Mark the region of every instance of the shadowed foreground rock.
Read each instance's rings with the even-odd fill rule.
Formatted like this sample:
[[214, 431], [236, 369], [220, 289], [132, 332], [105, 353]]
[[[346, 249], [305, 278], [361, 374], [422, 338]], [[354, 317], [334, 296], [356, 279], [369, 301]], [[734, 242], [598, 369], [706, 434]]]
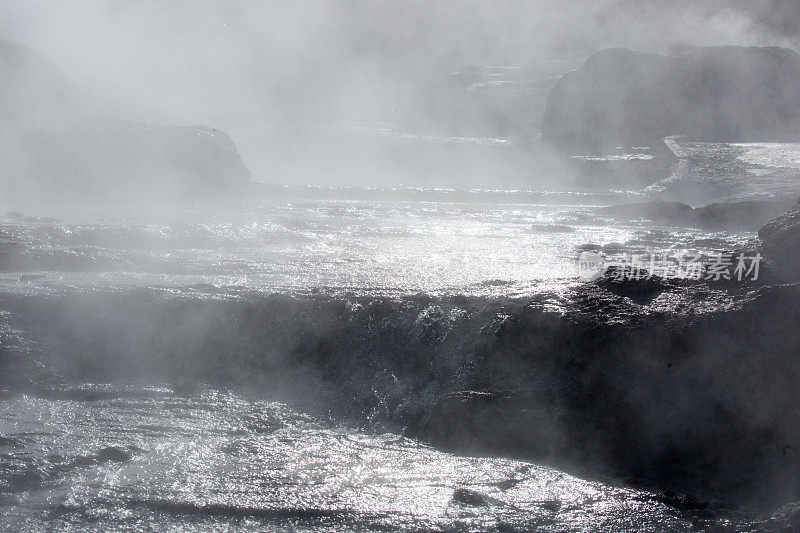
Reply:
[[[157, 290], [101, 291], [49, 295], [0, 294], [0, 307], [7, 311], [8, 327], [34, 341], [32, 356], [69, 382], [160, 379], [169, 384], [184, 381], [251, 388], [313, 408], [362, 421], [380, 430], [392, 429], [425, 438], [438, 445], [459, 452], [509, 455], [554, 463], [587, 475], [611, 475], [630, 483], [692, 494], [695, 499], [755, 500], [772, 507], [797, 499], [800, 486], [800, 357], [799, 284], [696, 282], [660, 279], [621, 281], [602, 279], [582, 285], [567, 295], [545, 294], [525, 298], [442, 296], [367, 296], [238, 294], [236, 298], [212, 298], [194, 291], [170, 297]], [[29, 387], [41, 394], [59, 394], [45, 391], [39, 378]], [[10, 351], [8, 364], [22, 368]]]
[[[0, 362], [11, 380], [0, 388], [16, 386], [35, 394], [64, 396], [63, 384], [120, 381], [208, 384], [264, 390], [272, 397], [362, 422], [380, 431], [390, 429], [417, 436], [448, 449], [469, 453], [510, 455], [554, 463], [587, 475], [611, 476], [628, 483], [689, 494], [691, 501], [757, 502], [770, 509], [800, 499], [800, 335], [800, 283], [785, 283], [770, 266], [754, 281], [694, 281], [656, 278], [625, 280], [603, 278], [560, 292], [520, 297], [444, 295], [276, 294], [196, 286], [175, 293], [147, 288], [36, 293], [0, 291]], [[776, 251], [789, 254], [797, 228], [791, 215], [774, 220], [762, 230], [764, 256], [774, 263]]]
[[796, 205], [789, 211], [771, 221], [759, 230], [759, 237], [762, 241], [764, 250], [770, 260], [770, 264], [778, 276], [783, 279], [794, 280], [800, 280], [800, 199]]

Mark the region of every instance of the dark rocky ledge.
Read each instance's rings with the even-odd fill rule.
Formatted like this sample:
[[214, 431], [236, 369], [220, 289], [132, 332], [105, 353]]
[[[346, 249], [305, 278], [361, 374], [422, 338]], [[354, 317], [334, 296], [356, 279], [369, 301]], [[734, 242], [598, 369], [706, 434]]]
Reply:
[[763, 243], [764, 250], [770, 259], [770, 263], [776, 275], [782, 280], [800, 280], [800, 199], [791, 210], [771, 221], [759, 230], [759, 237]]
[[604, 216], [615, 218], [641, 220], [651, 220], [659, 223], [684, 227], [696, 227], [711, 230], [756, 231], [771, 220], [783, 214], [792, 205], [792, 201], [782, 200], [749, 200], [736, 202], [716, 203], [696, 208], [680, 202], [655, 200], [644, 202], [618, 205], [601, 208], [598, 213]]
[[422, 437], [441, 447], [465, 453], [509, 455], [554, 464], [580, 474], [604, 476], [624, 482], [687, 494], [701, 501], [717, 498], [772, 507], [800, 499], [800, 356], [800, 283], [778, 282], [769, 267], [756, 282], [723, 282], [658, 279], [620, 281], [611, 276], [581, 285], [568, 293], [547, 293], [525, 298], [438, 296], [303, 295], [242, 293], [230, 298], [208, 298], [193, 291], [170, 296], [152, 289], [35, 295], [0, 293], [0, 306], [5, 312], [8, 347], [0, 359], [36, 394], [53, 394], [53, 381], [25, 369], [43, 368], [69, 382], [160, 379], [167, 383], [190, 383], [251, 388], [361, 423]]

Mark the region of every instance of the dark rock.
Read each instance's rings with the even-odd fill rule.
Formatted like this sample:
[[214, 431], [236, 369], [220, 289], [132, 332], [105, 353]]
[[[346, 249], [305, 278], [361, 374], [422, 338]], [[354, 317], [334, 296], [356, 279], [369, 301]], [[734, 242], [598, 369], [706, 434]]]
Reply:
[[41, 488], [43, 481], [43, 477], [40, 472], [33, 468], [29, 468], [22, 472], [11, 474], [7, 479], [8, 487], [14, 491], [27, 491]]
[[0, 436], [0, 447], [7, 446], [15, 448], [22, 448], [22, 443], [18, 439], [9, 437]]
[[562, 225], [533, 225], [531, 229], [536, 233], [574, 233], [576, 229], [570, 226]]
[[770, 267], [777, 276], [782, 279], [795, 280], [800, 279], [800, 200], [793, 208], [786, 213], [770, 221], [759, 230], [759, 235], [764, 253]]
[[781, 200], [749, 200], [740, 202], [716, 203], [694, 209], [693, 218], [698, 226], [706, 229], [719, 230], [719, 229], [752, 231], [762, 226], [772, 219], [784, 213], [791, 205], [791, 201]]
[[78, 456], [70, 463], [70, 467], [83, 467], [112, 462], [121, 463], [126, 462], [131, 460], [133, 450], [129, 448], [128, 450], [117, 446], [109, 446], [101, 449], [94, 454], [86, 456]]
[[457, 488], [453, 494], [452, 501], [459, 504], [469, 506], [487, 506], [489, 503], [488, 499], [483, 495], [475, 491], [464, 488]]
[[610, 266], [606, 271], [601, 278], [597, 279], [597, 284], [609, 291], [617, 295], [635, 298], [652, 298], [656, 296], [667, 288], [663, 279], [658, 276], [652, 275], [645, 269], [637, 269], [630, 267]]
[[561, 501], [555, 500], [548, 500], [540, 503], [540, 507], [546, 510], [553, 512], [557, 512], [561, 509], [562, 505]]
[[601, 208], [597, 213], [606, 216], [629, 219], [647, 219], [660, 222], [665, 222], [669, 223], [679, 221], [688, 222], [692, 220], [693, 216], [693, 207], [679, 202], [661, 201], [649, 201], [645, 202], [618, 205]]
[[542, 127], [543, 138], [559, 147], [600, 152], [616, 146], [636, 146], [657, 141], [669, 135], [686, 135], [696, 139], [722, 141], [758, 140], [797, 140], [800, 136], [800, 56], [790, 49], [775, 47], [744, 47], [726, 46], [694, 49], [669, 56], [634, 52], [622, 48], [604, 50], [591, 56], [581, 68], [562, 77], [549, 94]]
[[770, 220], [785, 212], [791, 203], [784, 200], [748, 200], [746, 201], [711, 204], [705, 207], [693, 208], [683, 203], [668, 201], [652, 201], [619, 205], [601, 208], [597, 213], [610, 217], [637, 220], [643, 219], [671, 225], [703, 228], [709, 230], [737, 230], [752, 231], [758, 229]]
[[126, 462], [132, 459], [131, 453], [120, 447], [113, 446], [109, 447], [105, 447], [97, 452], [96, 456], [99, 463], [110, 462]]

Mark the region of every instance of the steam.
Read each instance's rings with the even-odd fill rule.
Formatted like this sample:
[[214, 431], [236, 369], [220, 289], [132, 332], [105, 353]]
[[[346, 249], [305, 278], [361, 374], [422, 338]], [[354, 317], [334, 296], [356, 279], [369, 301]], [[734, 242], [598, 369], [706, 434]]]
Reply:
[[[54, 110], [15, 108], [26, 115], [0, 122], [0, 162], [19, 174], [42, 177], [39, 190], [4, 188], [4, 167], [0, 166], [0, 208], [27, 211], [7, 198], [80, 195], [124, 201], [132, 197], [180, 196], [203, 180], [213, 198], [252, 192], [251, 180], [284, 184], [514, 188], [563, 185], [567, 164], [537, 141], [544, 99], [560, 76], [579, 67], [591, 53], [614, 46], [659, 53], [710, 45], [780, 45], [797, 48], [795, 8], [784, 1], [594, 0], [465, 0], [457, 3], [438, 0], [99, 0], [66, 3], [60, 0], [0, 0], [0, 38], [39, 52], [43, 62], [33, 61], [34, 86], [49, 85], [49, 61], [69, 82], [70, 91], [47, 95], [55, 111], [75, 105], [79, 119], [58, 121]], [[43, 218], [31, 218], [36, 238], [1, 233], [9, 292], [22, 285], [23, 296], [1, 296], [0, 333], [15, 342], [13, 354], [40, 349], [54, 367], [75, 381], [158, 378], [179, 385], [182, 380], [241, 385], [262, 376], [287, 397], [317, 399], [310, 390], [338, 382], [356, 410], [375, 412], [397, 426], [421, 422], [445, 394], [476, 390], [554, 390], [559, 396], [537, 412], [521, 410], [533, 397], [497, 398], [525, 414], [523, 438], [545, 433], [547, 454], [568, 437], [557, 419], [565, 405], [590, 405], [598, 419], [613, 411], [630, 424], [599, 428], [615, 438], [596, 445], [602, 452], [643, 434], [648, 452], [624, 451], [614, 460], [647, 465], [680, 434], [685, 413], [709, 444], [725, 420], [712, 409], [694, 412], [693, 405], [711, 406], [717, 389], [696, 388], [697, 377], [712, 379], [723, 353], [711, 319], [679, 339], [662, 322], [662, 308], [640, 306], [650, 322], [634, 336], [618, 328], [595, 341], [594, 314], [611, 324], [641, 312], [595, 283], [575, 295], [577, 325], [544, 309], [565, 297], [547, 294], [533, 307], [528, 299], [433, 296], [339, 298], [316, 293], [321, 268], [370, 270], [397, 258], [382, 248], [407, 247], [409, 263], [427, 251], [425, 235], [443, 219], [428, 207], [410, 214], [424, 231], [406, 231], [406, 218], [334, 206], [330, 213], [267, 211], [263, 219], [236, 203], [234, 215], [175, 214], [176, 241], [150, 235], [171, 228], [105, 220], [76, 229], [65, 224], [62, 243]], [[482, 230], [455, 232], [452, 237], [476, 243], [474, 255], [456, 255], [429, 274], [442, 282], [438, 268], [463, 269], [497, 251], [484, 236], [502, 238], [521, 257], [541, 258], [517, 245], [516, 239], [540, 240], [546, 253], [568, 255], [573, 241], [528, 237], [532, 221], [520, 210], [525, 230], [498, 224], [511, 210], [498, 210], [480, 221]], [[259, 275], [285, 269], [309, 285], [310, 296], [257, 295]], [[99, 279], [96, 290], [37, 299], [38, 274], [49, 292], [50, 273], [67, 282]], [[749, 374], [730, 377], [723, 414], [736, 411], [750, 389]], [[566, 210], [570, 226], [539, 219], [531, 231], [572, 232], [591, 215]], [[115, 290], [116, 279], [135, 285], [162, 277], [178, 285], [206, 280], [172, 292], [172, 287]], [[645, 239], [605, 243], [609, 248], [667, 242], [660, 229]], [[749, 358], [768, 384], [780, 367], [777, 354], [773, 366]], [[478, 282], [501, 294], [508, 280], [487, 276]], [[676, 390], [682, 401], [664, 421], [661, 409]], [[680, 210], [723, 225], [716, 210]], [[775, 205], [748, 204], [754, 212], [736, 215], [753, 220]], [[706, 306], [702, 291], [696, 300], [676, 301], [683, 309]], [[474, 102], [488, 102], [489, 113], [467, 116]], [[788, 402], [781, 393], [765, 412], [772, 416]], [[513, 105], [491, 107], [499, 93], [514, 96]], [[586, 428], [582, 411], [571, 421], [577, 435]], [[7, 218], [27, 231], [25, 214], [13, 213]], [[747, 329], [732, 321], [728, 340]], [[504, 117], [517, 113], [527, 116], [510, 127]], [[747, 421], [741, 431], [761, 431], [761, 424]], [[786, 331], [796, 316], [773, 321]], [[25, 334], [39, 340], [40, 347], [24, 345]], [[747, 442], [729, 446], [734, 459]], [[780, 354], [797, 352], [793, 338]], [[349, 224], [349, 216], [365, 218], [365, 225]], [[711, 359], [677, 359], [696, 352]], [[763, 315], [755, 308], [740, 320]], [[787, 442], [798, 433], [789, 424]], [[171, 253], [184, 247], [195, 255]], [[48, 116], [30, 121], [35, 111]]]
[[[469, 0], [461, 2], [318, 0], [282, 2], [191, 0], [145, 1], [105, 0], [67, 4], [53, 0], [0, 0], [0, 38], [30, 47], [45, 56], [71, 80], [98, 117], [177, 125], [205, 124], [231, 134], [255, 180], [292, 184], [480, 186], [503, 184], [520, 187], [560, 173], [551, 167], [535, 176], [527, 154], [489, 150], [459, 166], [462, 154], [443, 147], [420, 157], [395, 148], [396, 143], [355, 135], [363, 129], [451, 136], [448, 117], [429, 113], [447, 75], [470, 65], [523, 66], [541, 89], [520, 105], [518, 114], [531, 114], [524, 122], [532, 127], [512, 134], [536, 137], [546, 90], [558, 76], [579, 66], [589, 54], [612, 46], [650, 52], [667, 52], [685, 47], [729, 44], [794, 46], [792, 3], [779, 1], [661, 1], [601, 0], [499, 2], [487, 0]], [[478, 137], [493, 135], [489, 127], [456, 134]]]
[[[436, 86], [446, 75], [468, 65], [533, 66], [552, 78], [578, 66], [588, 54], [616, 45], [642, 51], [666, 52], [679, 47], [724, 44], [794, 44], [785, 18], [775, 19], [777, 2], [691, 2], [678, 0], [667, 2], [618, 0], [559, 2], [540, 0], [514, 2], [479, 0], [451, 3], [416, 0], [360, 2], [354, 0], [273, 2], [192, 0], [142, 1], [105, 0], [67, 4], [53, 0], [0, 0], [0, 37], [30, 47], [52, 60], [79, 88], [101, 116], [175, 125], [204, 124], [225, 129], [233, 136], [256, 180], [290, 183], [361, 182], [365, 184], [383, 184], [403, 178], [390, 172], [399, 162], [383, 149], [369, 150], [364, 176], [334, 174], [328, 160], [322, 170], [297, 165], [329, 140], [307, 135], [306, 127], [364, 121], [418, 128], [423, 123], [428, 132], [448, 133], [424, 114]], [[358, 148], [347, 145], [344, 160]], [[387, 169], [386, 176], [373, 176], [378, 168]]]

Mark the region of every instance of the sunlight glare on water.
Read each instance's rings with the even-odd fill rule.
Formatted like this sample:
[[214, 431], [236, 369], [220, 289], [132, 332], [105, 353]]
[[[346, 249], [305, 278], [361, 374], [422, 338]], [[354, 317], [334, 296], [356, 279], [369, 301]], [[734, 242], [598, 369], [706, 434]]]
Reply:
[[527, 293], [547, 285], [568, 283], [576, 278], [576, 256], [589, 245], [616, 253], [655, 253], [674, 248], [687, 248], [704, 238], [706, 250], [723, 249], [742, 240], [742, 234], [706, 233], [696, 229], [663, 227], [647, 222], [608, 220], [594, 214], [598, 206], [581, 204], [461, 204], [430, 202], [305, 201], [290, 203], [235, 203], [208, 210], [149, 215], [144, 223], [140, 212], [111, 219], [102, 211], [23, 223], [7, 220], [0, 225], [3, 238], [15, 247], [1, 278], [7, 286], [28, 290], [39, 285], [116, 286], [182, 286], [196, 284], [245, 287], [268, 290], [305, 290], [311, 288], [382, 291], [425, 292], [453, 291], [462, 294]]
[[149, 523], [163, 523], [164, 529], [229, 531], [258, 526], [289, 530], [311, 528], [334, 531], [343, 529], [480, 530], [602, 531], [632, 525], [639, 531], [670, 531], [687, 523], [648, 493], [579, 479], [553, 469], [508, 459], [457, 457], [395, 434], [367, 435], [299, 413], [280, 403], [250, 400], [225, 391], [210, 389], [185, 397], [155, 388], [89, 386], [75, 391], [71, 399], [50, 400], [22, 397], [3, 401], [0, 431], [5, 437], [3, 448], [13, 452], [2, 461], [3, 479], [11, 496], [2, 500], [3, 523], [13, 529], [23, 526], [37, 531], [47, 522], [50, 530], [133, 530]]

